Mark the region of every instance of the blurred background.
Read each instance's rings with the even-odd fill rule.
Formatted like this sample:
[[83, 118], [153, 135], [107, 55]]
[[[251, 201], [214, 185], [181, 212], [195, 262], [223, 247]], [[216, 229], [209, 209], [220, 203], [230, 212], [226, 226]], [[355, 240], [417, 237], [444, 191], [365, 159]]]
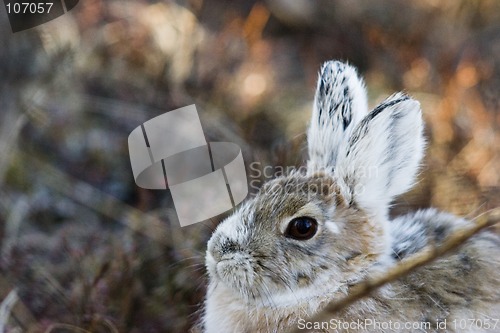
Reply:
[[404, 90], [422, 102], [429, 148], [416, 188], [396, 201], [391, 214], [432, 206], [471, 218], [500, 205], [500, 1], [494, 0], [341, 0], [209, 1], [82, 0], [71, 12], [39, 27], [12, 34], [4, 9], [0, 14], [0, 332], [186, 332], [198, 318], [206, 286], [203, 258], [207, 240], [221, 217], [180, 229], [169, 192], [144, 190], [135, 186], [128, 156], [127, 137], [130, 132], [145, 121], [167, 111], [196, 103], [208, 141], [227, 141], [237, 143], [243, 151], [253, 191], [263, 179], [248, 167], [253, 161], [265, 166], [301, 166], [306, 158], [305, 137], [319, 67], [324, 60], [337, 59], [351, 62], [365, 76], [371, 107], [397, 90]]

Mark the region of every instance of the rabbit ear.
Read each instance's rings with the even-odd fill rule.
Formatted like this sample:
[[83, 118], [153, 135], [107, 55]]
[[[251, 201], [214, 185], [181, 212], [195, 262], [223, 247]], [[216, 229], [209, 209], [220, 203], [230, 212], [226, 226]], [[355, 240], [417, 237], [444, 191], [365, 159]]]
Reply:
[[309, 153], [308, 170], [312, 172], [326, 168], [334, 168], [339, 150], [349, 137], [354, 127], [367, 114], [367, 99], [363, 81], [358, 76], [355, 68], [337, 61], [328, 61], [322, 66], [317, 85], [311, 122], [308, 132], [308, 149]]
[[346, 149], [342, 151], [338, 158], [335, 175], [348, 202], [355, 203], [362, 207], [375, 211], [380, 210], [385, 214], [388, 205], [393, 197], [407, 191], [412, 185], [422, 157], [425, 144], [423, 136], [423, 127], [420, 108], [420, 104], [405, 94], [399, 93], [390, 97], [367, 115], [355, 128], [350, 138]]

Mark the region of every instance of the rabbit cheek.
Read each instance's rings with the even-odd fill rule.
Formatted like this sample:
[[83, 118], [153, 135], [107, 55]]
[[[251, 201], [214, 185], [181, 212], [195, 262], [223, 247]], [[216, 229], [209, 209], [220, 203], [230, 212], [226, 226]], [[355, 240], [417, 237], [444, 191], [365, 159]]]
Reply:
[[345, 248], [350, 248], [350, 252], [345, 259], [348, 266], [348, 271], [359, 271], [369, 267], [383, 258], [386, 252], [386, 245], [384, 241], [384, 231], [381, 225], [367, 219], [363, 219], [350, 222], [350, 230], [346, 233], [346, 238], [348, 241]]

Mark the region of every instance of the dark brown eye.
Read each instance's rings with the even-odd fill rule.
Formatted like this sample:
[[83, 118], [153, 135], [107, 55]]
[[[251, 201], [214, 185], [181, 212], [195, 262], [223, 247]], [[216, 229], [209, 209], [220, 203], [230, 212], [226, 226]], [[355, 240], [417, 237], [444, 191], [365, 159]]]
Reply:
[[315, 219], [308, 217], [299, 217], [292, 220], [289, 224], [285, 232], [285, 236], [298, 240], [306, 240], [312, 238], [316, 234], [317, 230], [317, 223]]

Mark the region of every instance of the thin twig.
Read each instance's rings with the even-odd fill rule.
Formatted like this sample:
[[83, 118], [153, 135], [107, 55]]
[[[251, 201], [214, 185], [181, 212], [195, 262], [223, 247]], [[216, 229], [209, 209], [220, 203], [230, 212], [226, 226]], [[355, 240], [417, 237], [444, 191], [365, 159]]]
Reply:
[[22, 332], [29, 332], [36, 331], [37, 325], [36, 320], [34, 316], [27, 307], [22, 301], [17, 294], [16, 288], [6, 279], [5, 275], [0, 275], [0, 291], [3, 295], [4, 290], [10, 290], [9, 294], [5, 298], [2, 302], [2, 304], [0, 307], [0, 317], [3, 317], [0, 321], [4, 322], [6, 316], [10, 315], [10, 318], [14, 325], [14, 323], [22, 329]]
[[84, 329], [73, 325], [61, 323], [57, 323], [51, 325], [46, 329], [44, 333], [50, 333], [54, 331], [56, 329], [63, 329], [72, 331], [76, 332], [87, 333], [93, 333]]
[[[462, 229], [455, 232], [449, 237], [439, 246], [426, 249], [402, 261], [398, 264], [390, 269], [380, 276], [370, 278], [358, 284], [351, 289], [351, 293], [346, 297], [330, 303], [319, 313], [308, 319], [309, 322], [321, 322], [330, 319], [333, 314], [347, 307], [360, 299], [370, 295], [373, 292], [384, 285], [407, 275], [414, 270], [431, 262], [446, 254], [462, 245], [469, 239], [484, 229], [492, 226], [500, 222], [500, 207], [487, 212], [475, 219], [474, 223], [471, 227]], [[292, 333], [305, 332], [309, 332], [309, 329], [301, 330], [297, 328]]]
[[19, 299], [16, 289], [12, 289], [2, 302], [0, 305], [0, 333], [2, 333], [6, 332], [10, 315], [12, 309]]

